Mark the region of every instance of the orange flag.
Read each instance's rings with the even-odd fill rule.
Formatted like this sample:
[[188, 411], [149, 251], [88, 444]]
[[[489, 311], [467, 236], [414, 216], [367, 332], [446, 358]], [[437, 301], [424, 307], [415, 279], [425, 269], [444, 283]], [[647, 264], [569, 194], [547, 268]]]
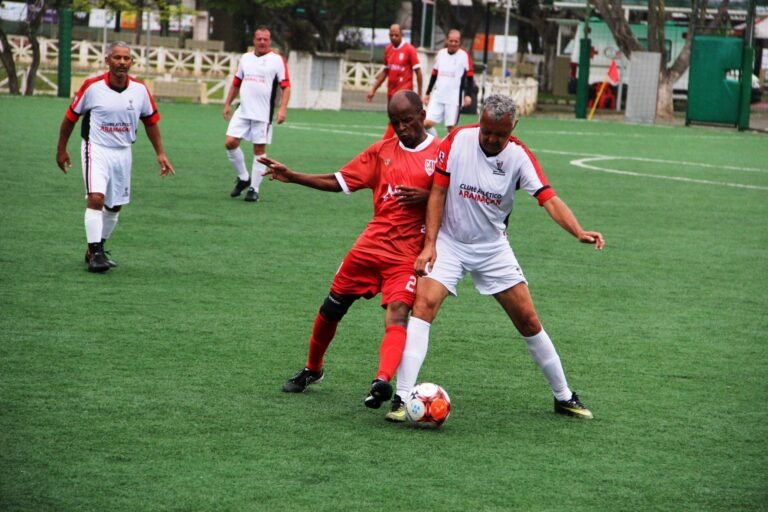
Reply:
[[608, 73], [608, 77], [611, 82], [617, 85], [620, 79], [618, 70], [617, 65], [615, 59], [613, 59], [609, 68]]

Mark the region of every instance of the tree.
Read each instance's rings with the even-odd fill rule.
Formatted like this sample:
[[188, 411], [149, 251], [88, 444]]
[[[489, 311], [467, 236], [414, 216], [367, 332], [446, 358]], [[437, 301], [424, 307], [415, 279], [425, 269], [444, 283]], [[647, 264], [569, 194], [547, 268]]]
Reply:
[[[254, 28], [262, 24], [268, 25], [272, 30], [272, 40], [286, 53], [291, 50], [336, 52], [344, 48], [344, 44], [336, 39], [345, 25], [370, 26], [374, 2], [377, 7], [376, 23], [380, 26], [388, 26], [400, 2], [395, 0], [207, 0], [206, 4], [213, 12], [218, 11], [230, 17], [227, 29], [240, 32], [237, 36], [233, 36], [229, 40], [239, 41], [240, 50], [250, 44]], [[222, 38], [231, 34], [219, 34], [218, 37]], [[228, 22], [220, 21], [220, 25]]]
[[2, 26], [2, 21], [0, 21], [0, 44], [2, 44], [2, 52], [0, 52], [0, 59], [8, 77], [9, 92], [13, 95], [19, 95], [20, 93], [16, 67], [11, 47], [7, 35]]
[[[664, 0], [648, 0], [647, 38], [648, 44], [647, 51], [662, 53], [657, 98], [656, 115], [661, 118], [670, 118], [674, 116], [673, 99], [673, 85], [688, 68], [690, 63], [692, 37], [687, 37], [683, 49], [668, 68], [666, 64], [669, 57], [666, 53], [664, 27], [667, 20]], [[590, 0], [610, 29], [620, 50], [628, 59], [633, 51], [643, 51], [644, 47], [633, 33], [625, 16], [622, 0]], [[693, 0], [688, 27], [688, 34], [694, 34], [696, 28], [704, 26], [707, 16], [707, 0]], [[729, 0], [721, 0], [717, 13], [707, 25], [711, 28], [723, 25], [727, 21]]]

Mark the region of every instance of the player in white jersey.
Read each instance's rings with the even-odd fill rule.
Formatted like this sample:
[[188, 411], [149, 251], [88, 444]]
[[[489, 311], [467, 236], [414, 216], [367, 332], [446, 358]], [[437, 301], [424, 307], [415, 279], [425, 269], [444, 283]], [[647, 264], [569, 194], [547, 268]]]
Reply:
[[425, 127], [430, 133], [437, 135], [432, 126], [443, 121], [449, 134], [457, 123], [461, 108], [470, 106], [472, 102], [470, 94], [474, 86], [473, 78], [474, 74], [471, 55], [460, 47], [461, 41], [461, 35], [459, 31], [454, 29], [449, 31], [446, 41], [446, 47], [438, 52], [435, 61], [424, 101], [428, 105]]
[[66, 146], [78, 119], [83, 115], [82, 132], [82, 161], [87, 203], [85, 214], [85, 227], [88, 246], [85, 257], [89, 272], [104, 272], [115, 266], [115, 262], [106, 257], [104, 243], [111, 235], [117, 223], [120, 209], [130, 201], [131, 179], [132, 145], [136, 139], [139, 119], [143, 122], [148, 137], [156, 153], [162, 176], [176, 173], [165, 154], [158, 124], [160, 117], [153, 99], [146, 86], [127, 74], [133, 62], [130, 49], [126, 43], [117, 41], [110, 44], [105, 60], [110, 70], [105, 74], [87, 79], [75, 96], [65, 115], [60, 128], [56, 160], [61, 170], [66, 174], [71, 165], [71, 159]]
[[553, 392], [555, 412], [588, 419], [593, 416], [568, 386], [560, 359], [554, 346], [539, 320], [524, 276], [507, 239], [505, 220], [512, 211], [516, 189], [521, 189], [536, 198], [555, 222], [582, 242], [603, 249], [604, 241], [602, 233], [584, 230], [568, 206], [555, 193], [532, 153], [511, 133], [517, 123], [515, 102], [503, 95], [490, 95], [484, 103], [479, 124], [455, 129], [439, 148], [434, 182], [428, 203], [425, 245], [415, 264], [416, 273], [422, 277], [417, 284], [417, 295], [407, 330], [407, 343], [397, 375], [397, 394], [407, 393], [415, 384], [428, 347], [430, 326], [448, 294], [456, 295], [456, 285], [464, 274], [471, 273], [476, 288], [481, 294], [494, 296], [524, 339], [530, 354], [545, 376]]
[[[223, 111], [224, 119], [231, 119], [226, 134], [225, 145], [229, 159], [237, 175], [235, 186], [229, 196], [238, 197], [247, 188], [245, 201], [254, 202], [259, 201], [259, 189], [266, 167], [257, 160], [262, 157], [266, 157], [266, 146], [272, 142], [272, 121], [278, 86], [282, 89], [279, 108], [277, 112], [277, 124], [285, 122], [287, 108], [290, 96], [290, 79], [285, 59], [271, 50], [271, 31], [265, 26], [258, 26], [254, 33], [254, 52], [243, 54], [231, 87], [226, 98]], [[253, 143], [253, 159], [250, 177], [247, 170], [244, 155], [239, 146], [243, 138]], [[231, 104], [240, 93], [240, 106], [231, 116]]]

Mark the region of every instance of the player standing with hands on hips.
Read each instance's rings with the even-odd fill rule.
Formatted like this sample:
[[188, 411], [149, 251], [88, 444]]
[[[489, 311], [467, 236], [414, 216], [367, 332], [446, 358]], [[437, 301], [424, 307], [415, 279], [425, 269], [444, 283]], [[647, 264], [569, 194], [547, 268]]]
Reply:
[[[390, 400], [393, 390], [390, 381], [398, 367], [406, 340], [406, 323], [415, 296], [416, 278], [413, 263], [422, 248], [426, 201], [429, 194], [439, 141], [425, 132], [423, 125], [425, 114], [419, 97], [414, 91], [398, 91], [388, 104], [389, 118], [398, 138], [383, 139], [369, 147], [334, 174], [310, 174], [298, 173], [271, 159], [261, 158], [268, 167], [267, 175], [282, 182], [298, 184], [324, 191], [349, 193], [369, 188], [373, 193], [373, 217], [345, 257], [334, 278], [329, 292], [315, 318], [305, 367], [282, 385], [284, 392], [301, 393], [311, 384], [320, 382], [324, 376], [323, 359], [340, 322], [354, 302], [362, 297], [369, 299], [382, 294], [381, 304], [385, 311], [385, 332], [380, 344], [379, 368], [364, 403], [369, 408], [378, 409], [384, 401]], [[404, 421], [404, 409], [401, 401], [393, 400], [387, 420]]]
[[542, 371], [554, 393], [554, 412], [591, 420], [593, 415], [569, 388], [558, 353], [540, 322], [524, 276], [507, 238], [506, 220], [512, 210], [518, 188], [533, 196], [556, 223], [583, 243], [602, 249], [605, 243], [601, 232], [583, 230], [570, 208], [555, 193], [535, 158], [524, 144], [510, 135], [518, 122], [516, 105], [511, 98], [494, 93], [484, 101], [479, 124], [455, 129], [441, 144], [438, 154], [435, 177], [427, 208], [425, 245], [415, 264], [415, 272], [423, 277], [419, 280], [416, 299], [408, 325], [407, 342], [397, 376], [397, 393], [404, 397], [414, 385], [428, 349], [430, 327], [447, 295], [456, 295], [457, 282], [467, 273], [471, 273], [476, 289], [483, 295], [491, 295], [498, 301], [522, 336], [532, 357]]
[[139, 119], [143, 122], [148, 137], [156, 153], [162, 176], [176, 174], [164, 151], [158, 123], [160, 119], [155, 103], [145, 84], [128, 75], [133, 62], [130, 48], [126, 43], [118, 41], [110, 44], [105, 59], [109, 69], [105, 74], [87, 79], [75, 96], [61, 123], [56, 158], [59, 167], [65, 174], [71, 166], [71, 159], [67, 149], [67, 144], [78, 118], [83, 115], [81, 153], [87, 203], [84, 219], [87, 243], [85, 258], [90, 272], [104, 272], [117, 265], [106, 257], [104, 243], [115, 229], [122, 206], [129, 203], [131, 186], [132, 145], [135, 141]]
[[[256, 202], [260, 199], [259, 190], [265, 168], [257, 159], [266, 156], [266, 147], [272, 141], [272, 122], [278, 87], [282, 89], [280, 104], [277, 113], [277, 123], [282, 124], [286, 119], [286, 114], [290, 96], [290, 79], [285, 59], [271, 50], [271, 32], [267, 26], [258, 26], [254, 33], [254, 52], [243, 54], [240, 60], [237, 71], [223, 107], [223, 117], [229, 121], [225, 142], [228, 158], [237, 175], [234, 189], [230, 193], [230, 197], [238, 197], [247, 188], [245, 201]], [[247, 170], [244, 156], [239, 143], [244, 138], [252, 143], [254, 156], [250, 178]], [[231, 104], [240, 93], [240, 107], [231, 115]]]

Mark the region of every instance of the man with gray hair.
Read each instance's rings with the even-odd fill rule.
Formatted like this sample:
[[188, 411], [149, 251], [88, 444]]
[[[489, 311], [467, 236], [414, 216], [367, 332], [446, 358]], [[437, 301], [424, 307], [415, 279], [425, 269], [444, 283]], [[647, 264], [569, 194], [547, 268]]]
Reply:
[[516, 105], [510, 97], [492, 94], [484, 101], [479, 124], [456, 128], [439, 147], [434, 180], [427, 207], [425, 246], [414, 264], [419, 279], [416, 298], [407, 329], [407, 341], [397, 376], [397, 397], [405, 397], [415, 384], [428, 348], [430, 327], [446, 297], [457, 294], [457, 284], [464, 274], [471, 273], [476, 289], [483, 295], [492, 295], [499, 303], [523, 338], [532, 357], [546, 377], [554, 395], [554, 409], [556, 413], [587, 419], [594, 417], [568, 385], [560, 359], [551, 340], [539, 321], [525, 278], [507, 238], [507, 220], [512, 210], [518, 187], [533, 196], [554, 221], [580, 241], [602, 250], [605, 240], [600, 232], [584, 230], [571, 210], [555, 193], [534, 156], [523, 143], [511, 135], [518, 121]]
[[131, 182], [132, 146], [135, 141], [139, 120], [143, 123], [148, 137], [156, 153], [161, 175], [176, 174], [165, 153], [158, 124], [160, 117], [153, 99], [146, 85], [127, 74], [133, 62], [130, 46], [117, 40], [109, 45], [105, 59], [109, 72], [85, 80], [66, 112], [60, 127], [56, 159], [59, 168], [66, 174], [71, 165], [67, 144], [78, 119], [83, 115], [81, 155], [87, 203], [84, 220], [87, 242], [85, 261], [90, 272], [103, 273], [116, 266], [114, 261], [107, 258], [104, 244], [115, 228], [121, 208], [130, 202]]

